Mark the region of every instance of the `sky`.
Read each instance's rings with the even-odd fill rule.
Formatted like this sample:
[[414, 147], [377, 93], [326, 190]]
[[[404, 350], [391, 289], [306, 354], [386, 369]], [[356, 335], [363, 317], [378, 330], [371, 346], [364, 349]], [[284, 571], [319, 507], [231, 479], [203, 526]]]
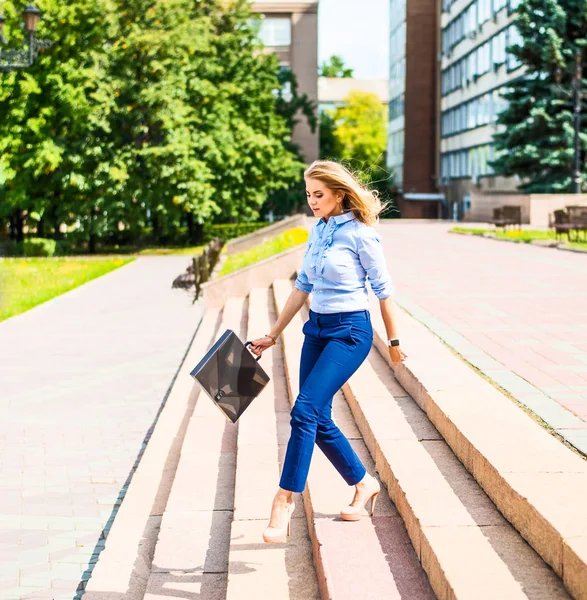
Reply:
[[319, 0], [319, 61], [320, 65], [335, 53], [343, 57], [346, 66], [353, 68], [355, 78], [388, 78], [389, 70], [388, 48], [389, 44], [389, 8], [390, 0]]

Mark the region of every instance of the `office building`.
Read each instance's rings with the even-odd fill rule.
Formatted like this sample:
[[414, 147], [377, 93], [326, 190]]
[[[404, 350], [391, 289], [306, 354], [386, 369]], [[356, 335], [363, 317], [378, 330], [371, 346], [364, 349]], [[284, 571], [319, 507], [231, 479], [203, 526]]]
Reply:
[[496, 155], [492, 141], [498, 114], [507, 106], [502, 94], [507, 84], [522, 74], [521, 65], [506, 49], [520, 41], [519, 34], [512, 22], [519, 0], [442, 0], [441, 30], [440, 119], [440, 146], [439, 150], [440, 172], [439, 188], [446, 198], [451, 218], [465, 218], [470, 204], [471, 193], [483, 192], [491, 194], [516, 190], [517, 180], [494, 176], [490, 164]]
[[396, 183], [401, 191], [396, 203], [403, 218], [435, 218], [441, 215], [440, 201], [437, 192], [437, 144], [438, 82], [437, 67], [439, 16], [438, 4], [431, 0], [390, 0], [390, 58], [389, 121], [387, 151], [387, 167], [394, 172]]
[[[297, 79], [299, 94], [306, 94], [312, 102], [318, 103], [318, 10], [319, 0], [303, 1], [277, 0], [259, 0], [252, 3], [253, 11], [262, 15], [260, 34], [266, 50], [277, 55], [281, 68], [292, 70]], [[301, 118], [294, 131], [293, 141], [300, 146], [304, 159], [309, 163], [319, 157], [319, 135], [317, 129], [313, 134], [305, 118]]]

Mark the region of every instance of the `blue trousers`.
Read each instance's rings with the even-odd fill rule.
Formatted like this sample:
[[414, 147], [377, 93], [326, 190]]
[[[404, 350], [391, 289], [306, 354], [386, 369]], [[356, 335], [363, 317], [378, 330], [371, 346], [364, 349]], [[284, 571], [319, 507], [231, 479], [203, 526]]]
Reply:
[[369, 311], [362, 311], [328, 314], [321, 314], [310, 311], [310, 318], [304, 325], [303, 331], [305, 338], [302, 350], [300, 370], [300, 390], [291, 413], [291, 434], [286, 453], [280, 484], [280, 488], [294, 492], [302, 492], [305, 486], [315, 443], [319, 447], [348, 484], [353, 486], [364, 478], [366, 470], [347, 440], [331, 417], [333, 396], [359, 367], [367, 357], [372, 346], [373, 334]]

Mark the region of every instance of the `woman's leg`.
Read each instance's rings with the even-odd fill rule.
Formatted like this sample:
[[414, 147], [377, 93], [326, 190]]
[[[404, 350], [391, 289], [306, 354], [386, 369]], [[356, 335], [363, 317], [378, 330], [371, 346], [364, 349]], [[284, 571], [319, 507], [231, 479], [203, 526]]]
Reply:
[[[371, 337], [366, 335], [358, 335], [356, 341], [344, 335], [337, 338], [336, 334], [321, 337], [326, 343], [304, 382], [300, 387], [300, 392], [291, 414], [292, 431], [287, 450], [280, 485], [282, 489], [300, 493], [304, 489], [315, 442], [320, 418], [331, 403], [334, 395], [363, 362], [368, 354], [371, 346]], [[328, 453], [336, 468], [353, 482], [364, 469], [358, 458], [346, 440], [346, 444], [341, 443], [342, 433], [335, 426], [336, 432], [329, 425], [325, 428], [323, 441]], [[346, 327], [338, 327], [343, 333]]]

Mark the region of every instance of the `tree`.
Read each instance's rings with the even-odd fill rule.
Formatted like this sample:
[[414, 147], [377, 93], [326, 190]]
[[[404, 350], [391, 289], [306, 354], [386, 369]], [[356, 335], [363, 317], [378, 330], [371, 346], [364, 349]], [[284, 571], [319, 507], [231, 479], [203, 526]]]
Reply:
[[387, 130], [386, 111], [377, 95], [358, 91], [350, 93], [344, 104], [333, 111], [324, 111], [321, 116], [320, 145], [320, 158], [341, 161], [356, 173], [361, 183], [368, 185], [378, 191], [383, 201], [389, 203], [389, 209], [382, 216], [393, 216], [394, 198], [397, 192], [394, 176], [385, 166], [385, 154]]
[[320, 159], [335, 159], [335, 135], [334, 137], [335, 125], [334, 112], [330, 110], [324, 110], [320, 116], [320, 128], [319, 132], [320, 138], [319, 145]]
[[343, 105], [335, 109], [334, 116], [334, 155], [342, 159], [355, 161], [366, 167], [379, 163], [386, 147], [386, 110], [376, 94], [359, 91], [351, 91], [345, 100]]
[[[499, 131], [494, 136], [498, 157], [492, 164], [495, 173], [506, 176], [517, 175], [522, 181], [520, 188], [528, 193], [560, 193], [570, 191], [574, 151], [573, 147], [574, 135], [572, 106], [569, 97], [559, 93], [556, 86], [557, 70], [562, 77], [561, 86], [570, 92], [576, 49], [584, 49], [587, 36], [586, 1], [580, 0], [524, 0], [519, 7], [515, 24], [521, 34], [522, 42], [509, 48], [510, 53], [527, 67], [524, 76], [510, 84], [504, 96], [510, 106], [498, 116]], [[583, 119], [580, 136], [582, 165], [587, 151], [587, 120]], [[586, 189], [586, 179], [584, 175], [582, 188]]]
[[[51, 50], [42, 54], [29, 70], [0, 74], [0, 156], [2, 176], [0, 192], [0, 217], [10, 218], [12, 237], [22, 241], [24, 224], [28, 217], [41, 234], [51, 225], [58, 237], [60, 225], [72, 215], [82, 218], [99, 202], [99, 187], [117, 188], [118, 175], [111, 165], [101, 171], [99, 165], [108, 161], [109, 148], [103, 137], [108, 130], [107, 118], [114, 95], [107, 73], [106, 47], [115, 25], [109, 0], [97, 0], [91, 3], [75, 0], [64, 4], [55, 0], [45, 0], [39, 4], [46, 14], [39, 27], [39, 35], [55, 41]], [[11, 23], [16, 21], [16, 8], [13, 2], [8, 2], [5, 8]], [[13, 30], [10, 34], [11, 39], [17, 35]]]
[[337, 78], [353, 78], [353, 69], [345, 67], [342, 57], [334, 55], [330, 57], [329, 61], [325, 61], [320, 68], [320, 77]]
[[[275, 91], [279, 89], [277, 57], [262, 53], [247, 0], [123, 0], [68, 1], [42, 0], [39, 7], [46, 13], [38, 34], [56, 42], [30, 69], [0, 76], [0, 217], [11, 221], [13, 236], [22, 238], [24, 221], [43, 232], [46, 218], [56, 237], [62, 224], [76, 227], [76, 234], [95, 252], [98, 241], [117, 243], [141, 238], [147, 225], [157, 240], [176, 241], [180, 228], [187, 225], [193, 240], [201, 240], [204, 221], [255, 220], [269, 192], [289, 187], [298, 177], [302, 164], [288, 147], [292, 135], [287, 116], [280, 114]], [[6, 3], [7, 15], [17, 12], [13, 2]]]
[[[281, 69], [278, 74], [280, 86], [277, 92], [277, 111], [285, 120], [289, 131], [292, 131], [301, 118], [306, 119], [313, 133], [318, 125], [316, 114], [317, 108], [315, 103], [311, 101], [305, 93], [300, 95], [296, 75], [289, 69]], [[263, 209], [264, 214], [272, 213], [280, 216], [292, 214], [300, 211], [305, 204], [305, 185], [303, 179], [303, 171], [305, 167], [300, 148], [289, 138], [285, 144], [286, 148], [295, 154], [299, 162], [297, 175], [293, 183], [286, 188], [271, 192]]]

